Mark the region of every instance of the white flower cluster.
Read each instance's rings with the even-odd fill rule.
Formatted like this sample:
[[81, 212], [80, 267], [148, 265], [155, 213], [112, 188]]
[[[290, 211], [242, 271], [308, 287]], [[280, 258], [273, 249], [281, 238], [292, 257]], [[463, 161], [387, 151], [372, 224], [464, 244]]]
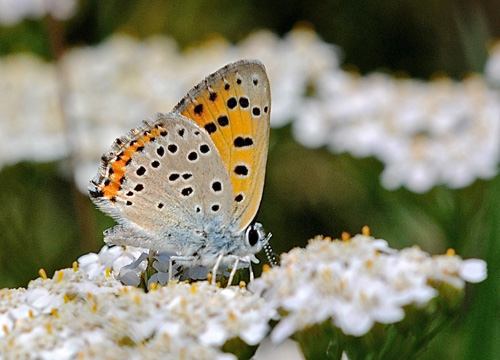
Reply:
[[386, 241], [363, 235], [358, 235], [346, 241], [316, 238], [304, 249], [295, 249], [283, 255], [281, 265], [266, 271], [249, 285], [251, 291], [235, 286], [221, 289], [204, 281], [191, 284], [174, 281], [165, 286], [155, 286], [147, 293], [135, 287], [124, 285], [113, 276], [130, 261], [141, 259], [141, 251], [122, 247], [105, 248], [98, 254], [90, 254], [79, 259], [83, 271], [78, 268], [59, 270], [51, 280], [44, 273], [25, 288], [0, 290], [0, 359], [63, 359], [74, 358], [97, 359], [149, 359], [154, 358], [177, 359], [236, 359], [235, 354], [223, 352], [225, 346], [237, 343], [243, 352], [248, 351], [245, 347], [259, 344], [270, 331], [269, 321], [278, 319], [278, 310], [283, 315], [271, 333], [271, 341], [278, 343], [297, 332], [328, 320], [346, 335], [362, 336], [368, 332], [376, 322], [386, 324], [401, 321], [405, 315], [403, 307], [410, 305], [424, 306], [437, 295], [443, 283], [462, 291], [465, 282], [480, 282], [486, 278], [486, 263], [476, 259], [463, 260], [450, 251], [441, 256], [431, 256], [414, 246], [400, 251], [389, 248]]
[[363, 235], [358, 235], [347, 241], [325, 239], [318, 237], [311, 241], [305, 249], [297, 248], [282, 256], [281, 265], [269, 270], [249, 285], [249, 289], [263, 297], [270, 308], [283, 310], [285, 314], [271, 333], [271, 341], [280, 342], [296, 332], [331, 319], [332, 323], [346, 335], [362, 336], [368, 332], [376, 322], [385, 324], [397, 322], [403, 319], [405, 315], [403, 307], [411, 304], [424, 305], [438, 295], [438, 291], [429, 285], [431, 282], [448, 283], [459, 289], [463, 288], [465, 281], [480, 282], [486, 278], [486, 265], [484, 261], [475, 259], [463, 260], [452, 253], [440, 256], [431, 256], [416, 247], [409, 248], [399, 251], [389, 248], [386, 241]]
[[49, 161], [68, 156], [68, 148], [65, 142], [65, 128], [58, 104], [56, 74], [56, 70], [54, 64], [47, 63], [33, 56], [22, 54], [4, 57], [0, 62], [0, 90], [2, 97], [0, 104], [0, 149], [0, 167], [6, 164], [12, 164], [22, 160], [43, 161]]
[[198, 282], [191, 285], [186, 283], [173, 283], [145, 294], [141, 289], [122, 285], [112, 276], [100, 275], [89, 281], [81, 270], [66, 269], [57, 271], [53, 279], [37, 279], [31, 282], [27, 289], [0, 289], [0, 359], [34, 359], [51, 360], [77, 358], [92, 359], [219, 359], [223, 360], [236, 359], [235, 355], [223, 353], [220, 348], [228, 340], [238, 338], [251, 345], [258, 344], [268, 332], [268, 321], [275, 313], [264, 308], [262, 299], [243, 288], [233, 287], [222, 289], [204, 282]]
[[[266, 66], [270, 79], [272, 95], [271, 122], [275, 128], [292, 122], [294, 137], [307, 147], [327, 146], [334, 153], [348, 152], [359, 157], [374, 156], [386, 165], [380, 180], [386, 188], [393, 189], [402, 186], [416, 192], [423, 192], [441, 183], [454, 188], [469, 186], [476, 178], [489, 178], [496, 175], [500, 152], [500, 94], [478, 75], [460, 82], [444, 79], [428, 82], [398, 79], [378, 73], [361, 77], [342, 70], [336, 48], [320, 39], [311, 29], [295, 29], [282, 39], [267, 31], [257, 32], [234, 46], [220, 38], [181, 53], [173, 39], [159, 36], [140, 41], [124, 35], [115, 35], [97, 46], [75, 48], [67, 52], [60, 64], [63, 76], [56, 80], [55, 66], [24, 55], [13, 55], [0, 59], [0, 88], [7, 100], [0, 103], [0, 166], [22, 160], [56, 160], [68, 155], [74, 158], [76, 183], [84, 193], [98, 166], [98, 159], [109, 147], [114, 139], [156, 112], [168, 112], [192, 86], [209, 73], [229, 62], [244, 58], [259, 58]], [[490, 78], [495, 79], [495, 52], [486, 70]], [[58, 87], [63, 88], [65, 121], [58, 103]]]
[[[147, 250], [130, 246], [115, 246], [109, 247], [105, 244], [98, 253], [89, 253], [82, 256], [78, 259], [78, 266], [87, 276], [91, 280], [106, 273], [107, 269], [113, 276], [117, 277], [122, 269], [142, 258], [147, 252]], [[138, 277], [136, 284], [127, 284], [129, 285], [138, 286]], [[143, 264], [141, 270], [146, 269]], [[136, 267], [142, 266], [138, 263]]]
[[487, 87], [486, 82], [479, 76], [470, 77], [461, 82], [443, 79], [426, 82], [404, 79], [395, 79], [383, 74], [374, 74], [364, 77], [338, 72], [329, 72], [316, 84], [314, 96], [308, 98], [295, 120], [293, 128], [296, 140], [309, 147], [327, 146], [334, 153], [348, 152], [357, 157], [375, 156], [385, 164], [381, 179], [383, 186], [391, 190], [403, 186], [414, 192], [425, 192], [440, 183], [453, 188], [467, 187], [478, 178], [486, 179], [495, 176], [500, 155], [500, 94]]
[[35, 19], [40, 18], [46, 15], [49, 15], [58, 20], [66, 20], [70, 18], [75, 14], [77, 6], [77, 0], [0, 0], [0, 25], [9, 26], [14, 25], [26, 18]]

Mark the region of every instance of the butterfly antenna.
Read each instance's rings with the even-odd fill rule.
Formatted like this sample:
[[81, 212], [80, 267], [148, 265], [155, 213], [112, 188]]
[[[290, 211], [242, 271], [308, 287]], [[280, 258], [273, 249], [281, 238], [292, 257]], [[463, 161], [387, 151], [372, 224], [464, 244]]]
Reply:
[[277, 266], [277, 261], [269, 241], [272, 236], [272, 235], [270, 232], [267, 236], [266, 240], [267, 240], [263, 247], [267, 258], [269, 263], [271, 267], [273, 267]]

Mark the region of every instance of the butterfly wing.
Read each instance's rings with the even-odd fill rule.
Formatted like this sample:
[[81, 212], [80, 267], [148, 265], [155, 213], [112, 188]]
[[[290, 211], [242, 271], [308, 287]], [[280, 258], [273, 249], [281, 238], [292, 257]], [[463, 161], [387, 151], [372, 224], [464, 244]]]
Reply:
[[233, 201], [234, 210], [232, 216], [237, 223], [240, 231], [246, 228], [251, 222], [257, 213], [262, 196], [264, 181], [269, 139], [270, 116], [270, 87], [264, 65], [257, 60], [243, 60], [228, 65], [207, 77], [191, 90], [187, 94], [173, 110], [178, 113], [193, 120], [207, 131], [215, 145], [230, 178], [234, 194]]
[[[127, 236], [118, 243], [169, 251], [183, 250], [186, 244], [180, 244], [176, 249], [175, 242], [189, 241], [189, 231], [204, 229], [205, 224], [216, 221], [223, 224], [229, 222], [233, 209], [233, 189], [228, 175], [211, 138], [193, 121], [175, 113], [159, 114], [115, 141], [110, 151], [103, 156], [99, 172], [91, 182], [89, 188], [91, 198], [96, 205], [117, 220], [126, 229], [137, 229], [141, 236]], [[150, 244], [145, 240], [149, 236]]]

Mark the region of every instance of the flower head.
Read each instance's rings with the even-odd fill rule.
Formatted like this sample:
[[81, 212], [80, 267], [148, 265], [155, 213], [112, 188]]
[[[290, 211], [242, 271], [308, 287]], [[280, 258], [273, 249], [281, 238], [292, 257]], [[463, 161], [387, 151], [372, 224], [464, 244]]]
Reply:
[[[318, 237], [312, 240], [305, 249], [297, 248], [282, 256], [281, 265], [264, 273], [262, 277], [249, 284], [249, 288], [266, 299], [269, 307], [282, 310], [283, 317], [271, 334], [271, 340], [279, 342], [297, 332], [312, 326], [329, 321], [345, 335], [362, 336], [369, 332], [376, 323], [388, 324], [402, 321], [405, 316], [404, 308], [409, 305], [423, 306], [438, 295], [438, 290], [430, 284], [435, 283], [447, 283], [461, 291], [466, 279], [473, 279], [478, 282], [485, 277], [485, 262], [480, 260], [462, 260], [456, 255], [431, 256], [416, 247], [396, 251], [390, 248], [386, 241], [363, 235], [357, 235], [348, 241], [325, 239]], [[471, 276], [462, 277], [461, 269], [467, 269], [469, 261], [471, 270], [465, 272]]]
[[262, 299], [243, 288], [235, 287], [221, 289], [206, 282], [199, 282], [192, 284], [172, 282], [167, 286], [146, 293], [140, 289], [123, 285], [112, 276], [98, 275], [91, 280], [80, 270], [65, 269], [56, 273], [52, 279], [38, 279], [31, 282], [27, 289], [5, 290], [0, 291], [0, 353], [8, 358], [43, 359], [63, 359], [81, 356], [98, 359], [143, 358], [147, 353], [147, 358], [186, 359], [236, 359], [233, 355], [222, 352], [222, 347], [229, 341], [236, 339], [250, 345], [258, 344], [268, 332], [268, 320], [275, 314], [265, 307]]

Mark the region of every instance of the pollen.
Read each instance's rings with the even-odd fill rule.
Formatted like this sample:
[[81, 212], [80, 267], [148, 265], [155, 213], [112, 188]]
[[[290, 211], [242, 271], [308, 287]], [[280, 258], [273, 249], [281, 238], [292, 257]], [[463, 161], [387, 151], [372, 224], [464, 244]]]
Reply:
[[57, 281], [58, 283], [62, 281], [63, 279], [64, 274], [63, 271], [59, 270], [58, 273], [58, 277]]
[[341, 292], [345, 291], [346, 287], [346, 283], [345, 279], [340, 279], [339, 284], [339, 288]]
[[9, 334], [9, 330], [6, 324], [3, 325], [3, 329], [5, 333], [5, 334]]
[[264, 264], [262, 268], [262, 271], [266, 273], [267, 272], [271, 269], [270, 265], [268, 264]]
[[446, 255], [449, 256], [455, 256], [456, 254], [455, 250], [453, 248], [449, 248], [448, 250], [447, 248]]
[[155, 283], [151, 283], [150, 286], [150, 290], [153, 291], [157, 290], [157, 284]]
[[59, 318], [59, 315], [57, 309], [53, 308], [51, 311], [52, 316], [56, 317], [54, 318]]
[[246, 286], [246, 282], [243, 280], [241, 280], [238, 285], [239, 285], [240, 288], [245, 288]]
[[347, 232], [343, 231], [345, 232], [342, 232], [341, 236], [341, 240], [345, 242], [349, 241], [351, 239], [351, 235]]
[[29, 317], [33, 319], [34, 318], [34, 314], [32, 310], [30, 308], [29, 313]]
[[111, 275], [109, 267], [106, 267], [106, 277], [110, 277]]
[[331, 270], [328, 268], [324, 268], [326, 269], [323, 269], [322, 273], [321, 273], [323, 281], [328, 282], [330, 282], [332, 278]]
[[75, 272], [78, 271], [78, 263], [77, 261], [73, 261], [72, 266], [72, 267]]
[[362, 234], [365, 236], [370, 236], [370, 230], [369, 226], [366, 225], [362, 227]]
[[195, 294], [196, 292], [196, 288], [193, 284], [190, 289], [191, 291], [191, 293]]
[[38, 273], [39, 273], [40, 277], [44, 280], [47, 280], [48, 278], [46, 272], [43, 268], [41, 268]]
[[71, 300], [70, 299], [66, 294], [64, 296], [63, 294], [63, 298], [65, 302], [66, 303], [67, 303]]

